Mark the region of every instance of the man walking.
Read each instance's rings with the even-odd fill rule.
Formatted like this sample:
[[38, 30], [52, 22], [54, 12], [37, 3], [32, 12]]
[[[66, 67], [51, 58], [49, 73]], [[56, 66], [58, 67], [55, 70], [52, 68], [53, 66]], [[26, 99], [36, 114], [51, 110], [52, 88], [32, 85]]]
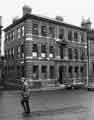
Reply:
[[22, 93], [22, 98], [21, 103], [24, 109], [25, 113], [30, 113], [29, 100], [30, 96], [30, 92], [28, 86], [24, 86]]

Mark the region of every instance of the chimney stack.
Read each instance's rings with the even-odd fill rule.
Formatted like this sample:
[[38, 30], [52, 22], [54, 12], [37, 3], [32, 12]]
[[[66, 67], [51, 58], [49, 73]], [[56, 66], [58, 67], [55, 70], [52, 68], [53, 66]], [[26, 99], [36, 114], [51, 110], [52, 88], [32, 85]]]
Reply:
[[27, 14], [31, 14], [32, 10], [29, 6], [25, 5], [23, 7], [23, 16]]
[[84, 20], [83, 18], [81, 25], [81, 27], [89, 30], [91, 29], [91, 22], [89, 17], [87, 20]]
[[63, 22], [64, 21], [63, 17], [59, 16], [56, 16], [56, 20], [60, 22]]

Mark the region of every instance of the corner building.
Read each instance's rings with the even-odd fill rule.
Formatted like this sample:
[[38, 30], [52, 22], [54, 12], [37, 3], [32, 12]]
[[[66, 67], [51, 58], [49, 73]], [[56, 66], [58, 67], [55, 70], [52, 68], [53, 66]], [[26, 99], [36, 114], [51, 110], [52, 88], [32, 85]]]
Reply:
[[88, 74], [89, 82], [88, 80], [88, 85], [93, 84], [94, 82], [94, 30], [93, 29], [89, 29], [91, 30], [88, 30], [88, 35], [87, 33], [88, 37], [88, 61], [89, 69], [87, 70], [89, 70]]
[[4, 29], [5, 33], [5, 55], [7, 59], [6, 74], [7, 79], [6, 82], [9, 83], [20, 83], [20, 81], [21, 77], [25, 77], [32, 80], [34, 87], [40, 87], [55, 86], [61, 84], [70, 84], [74, 82], [84, 82], [86, 85], [87, 79], [87, 33], [85, 29], [72, 25], [64, 23], [63, 19], [60, 17], [56, 17], [56, 19], [51, 19], [32, 14], [31, 13], [32, 9], [24, 5], [23, 10], [23, 14], [22, 18], [13, 20], [13, 23]]

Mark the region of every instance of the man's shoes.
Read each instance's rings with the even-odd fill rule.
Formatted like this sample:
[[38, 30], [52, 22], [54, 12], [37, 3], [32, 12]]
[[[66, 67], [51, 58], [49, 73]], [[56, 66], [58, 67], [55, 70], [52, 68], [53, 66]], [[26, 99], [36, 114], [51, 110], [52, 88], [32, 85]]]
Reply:
[[25, 112], [28, 114], [30, 114], [30, 111]]

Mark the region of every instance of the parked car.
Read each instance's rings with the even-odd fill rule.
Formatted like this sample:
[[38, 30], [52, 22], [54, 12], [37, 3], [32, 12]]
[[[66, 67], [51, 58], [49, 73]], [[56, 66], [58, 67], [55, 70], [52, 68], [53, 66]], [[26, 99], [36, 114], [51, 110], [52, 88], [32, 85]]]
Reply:
[[66, 84], [66, 89], [70, 90], [71, 88], [72, 90], [72, 84]]
[[67, 85], [63, 84], [58, 85], [63, 88], [66, 88], [66, 86]]
[[73, 86], [71, 87], [75, 89], [84, 88], [84, 83], [82, 82], [73, 82], [71, 86]]
[[94, 89], [94, 82], [90, 82], [92, 83], [89, 83], [88, 87], [88, 91], [93, 91]]

